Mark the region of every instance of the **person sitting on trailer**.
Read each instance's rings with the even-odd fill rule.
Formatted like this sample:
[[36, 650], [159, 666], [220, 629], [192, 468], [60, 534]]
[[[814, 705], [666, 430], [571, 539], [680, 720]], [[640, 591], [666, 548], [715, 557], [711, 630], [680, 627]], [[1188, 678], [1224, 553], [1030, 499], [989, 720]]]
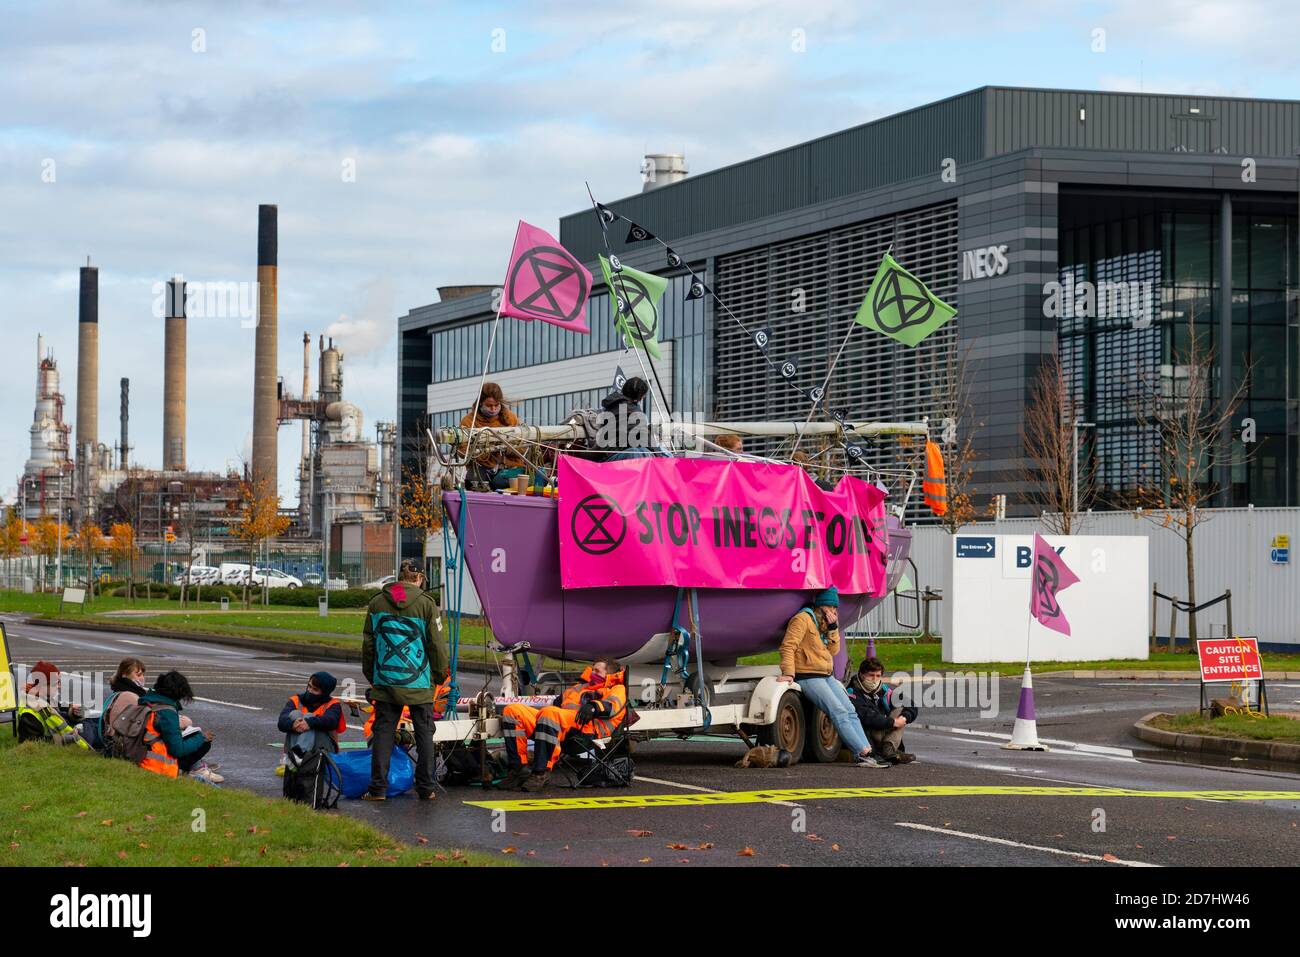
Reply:
[[906, 764], [916, 760], [915, 755], [903, 751], [903, 728], [916, 720], [919, 712], [916, 707], [903, 701], [896, 690], [883, 681], [883, 665], [876, 657], [866, 657], [861, 663], [857, 672], [850, 681], [848, 693], [863, 729], [873, 746], [878, 757], [892, 764]]
[[285, 752], [296, 746], [305, 754], [319, 747], [334, 753], [338, 752], [338, 738], [347, 728], [342, 703], [331, 695], [337, 685], [337, 679], [329, 672], [321, 671], [312, 674], [308, 680], [304, 692], [290, 696], [278, 718], [278, 729], [285, 734]]
[[834, 676], [833, 658], [840, 650], [841, 640], [838, 628], [838, 590], [833, 586], [816, 595], [812, 607], [803, 607], [789, 622], [780, 648], [781, 674], [776, 680], [783, 683], [798, 682], [804, 697], [829, 717], [843, 742], [856, 757], [858, 767], [883, 768], [891, 765], [875, 756], [844, 686]]
[[607, 454], [606, 462], [650, 456], [654, 454], [649, 447], [651, 439], [649, 420], [642, 408], [641, 404], [649, 394], [649, 386], [645, 379], [635, 376], [627, 378], [620, 390], [612, 392], [601, 401], [600, 427], [596, 435], [596, 447]]
[[[497, 489], [506, 488], [514, 477], [527, 474], [526, 464], [522, 458], [510, 449], [485, 450], [470, 463], [468, 479], [469, 484], [480, 484]], [[520, 424], [518, 417], [505, 402], [501, 388], [496, 382], [485, 382], [482, 388], [476, 406], [462, 417], [459, 425], [464, 428], [492, 428], [513, 427]]]
[[23, 693], [19, 698], [16, 718], [19, 741], [37, 740], [62, 745], [78, 746], [89, 751], [89, 746], [72, 725], [83, 716], [78, 705], [57, 706], [61, 671], [55, 664], [42, 660], [31, 668]]
[[[626, 717], [628, 700], [623, 671], [611, 672], [609, 659], [598, 658], [582, 673], [580, 681], [563, 692], [552, 705], [539, 709], [520, 704], [508, 704], [503, 711], [502, 722], [509, 773], [499, 786], [504, 789], [539, 791], [546, 786], [566, 735], [573, 729], [596, 739], [609, 737]], [[533, 744], [533, 758], [529, 767], [528, 742], [531, 737]]]

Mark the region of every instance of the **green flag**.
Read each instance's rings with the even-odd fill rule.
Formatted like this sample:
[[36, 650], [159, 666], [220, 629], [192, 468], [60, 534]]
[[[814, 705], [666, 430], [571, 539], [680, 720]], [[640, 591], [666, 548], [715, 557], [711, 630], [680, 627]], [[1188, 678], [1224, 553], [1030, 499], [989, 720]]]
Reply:
[[856, 323], [875, 330], [912, 348], [956, 315], [956, 310], [932, 294], [923, 283], [898, 264], [887, 252], [855, 318]]
[[662, 357], [658, 346], [659, 324], [658, 305], [669, 283], [666, 279], [625, 266], [613, 273], [609, 259], [602, 255], [599, 259], [604, 280], [609, 290], [614, 309], [616, 325], [629, 348], [641, 348], [657, 359]]

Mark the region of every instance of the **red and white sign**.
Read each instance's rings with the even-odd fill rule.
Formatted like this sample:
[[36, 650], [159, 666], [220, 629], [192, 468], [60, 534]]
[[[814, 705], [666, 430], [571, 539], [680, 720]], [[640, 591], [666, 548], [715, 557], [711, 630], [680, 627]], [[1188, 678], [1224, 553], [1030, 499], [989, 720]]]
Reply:
[[1198, 640], [1197, 647], [1202, 682], [1214, 682], [1260, 680], [1264, 677], [1257, 638], [1230, 638], [1226, 639]]

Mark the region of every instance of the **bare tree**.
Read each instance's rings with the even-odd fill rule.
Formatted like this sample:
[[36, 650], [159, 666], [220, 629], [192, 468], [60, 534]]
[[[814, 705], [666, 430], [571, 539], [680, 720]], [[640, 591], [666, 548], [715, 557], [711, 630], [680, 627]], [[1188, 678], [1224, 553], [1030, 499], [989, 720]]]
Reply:
[[[937, 420], [937, 435], [933, 437], [940, 446], [943, 457], [947, 495], [947, 510], [940, 520], [941, 526], [950, 534], [955, 534], [976, 519], [974, 468], [979, 456], [974, 440], [985, 423], [976, 418], [971, 400], [971, 384], [972, 372], [968, 352], [962, 351], [954, 333], [945, 348], [935, 353], [931, 369], [926, 373], [931, 383], [931, 407]], [[913, 464], [923, 475], [926, 469], [924, 444], [920, 443], [918, 454], [912, 457]]]
[[[1150, 521], [1177, 534], [1185, 544], [1188, 603], [1197, 604], [1194, 539], [1197, 527], [1211, 518], [1205, 510], [1222, 490], [1213, 478], [1221, 433], [1229, 427], [1247, 389], [1248, 373], [1236, 389], [1228, 394], [1229, 383], [1222, 384], [1227, 400], [1216, 402], [1214, 392], [1215, 354], [1194, 327], [1194, 309], [1189, 316], [1186, 346], [1173, 349], [1172, 360], [1158, 376], [1144, 375], [1135, 411], [1137, 422], [1155, 440], [1155, 470], [1144, 468], [1135, 495], [1136, 503]], [[1198, 636], [1196, 616], [1192, 612], [1189, 616], [1189, 640], [1194, 643]]]
[[1089, 506], [1093, 496], [1095, 467], [1090, 456], [1084, 463], [1077, 461], [1075, 442], [1075, 425], [1082, 417], [1083, 409], [1072, 393], [1058, 355], [1052, 353], [1044, 358], [1032, 383], [1021, 429], [1021, 437], [1027, 464], [1021, 470], [1025, 500], [1042, 514], [1044, 524], [1050, 532], [1067, 535], [1078, 529], [1078, 514]]

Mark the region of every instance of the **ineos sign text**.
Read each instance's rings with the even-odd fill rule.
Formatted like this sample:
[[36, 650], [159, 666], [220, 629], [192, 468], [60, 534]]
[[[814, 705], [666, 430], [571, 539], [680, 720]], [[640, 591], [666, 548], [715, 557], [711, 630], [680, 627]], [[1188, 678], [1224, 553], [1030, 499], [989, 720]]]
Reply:
[[1007, 245], [1002, 244], [968, 250], [963, 253], [963, 280], [988, 278], [1004, 274], [1008, 270]]

